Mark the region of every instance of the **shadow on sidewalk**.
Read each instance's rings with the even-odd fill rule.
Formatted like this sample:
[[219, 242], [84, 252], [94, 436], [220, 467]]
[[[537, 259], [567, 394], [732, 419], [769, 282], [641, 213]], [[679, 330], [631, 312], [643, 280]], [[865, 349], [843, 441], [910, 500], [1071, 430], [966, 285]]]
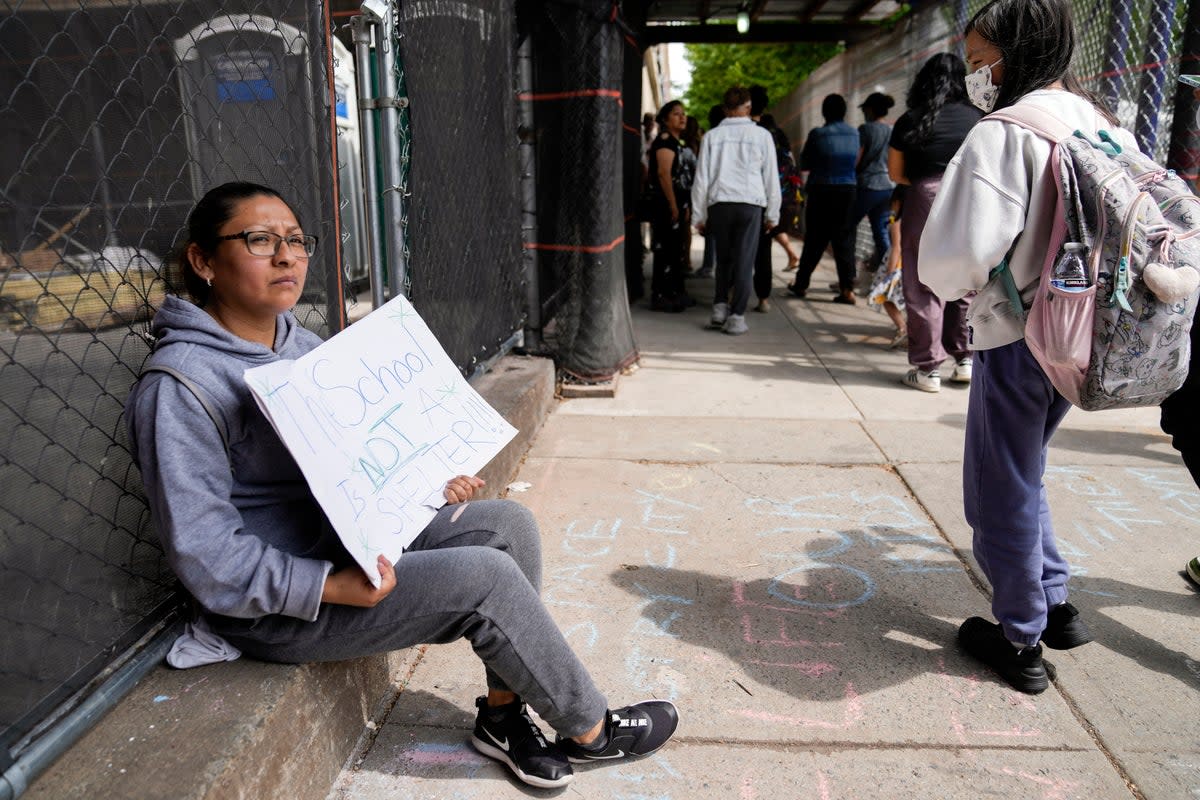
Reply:
[[[642, 616], [664, 635], [720, 653], [736, 663], [750, 679], [805, 700], [843, 701], [849, 683], [859, 695], [904, 683], [927, 673], [969, 676], [978, 669], [957, 653], [955, 643], [958, 621], [985, 608], [986, 599], [967, 586], [962, 566], [940, 539], [853, 531], [825, 531], [805, 546], [806, 553], [781, 556], [778, 566], [787, 567], [772, 578], [746, 579], [671, 568], [628, 566], [609, 575], [613, 584], [643, 601]], [[761, 573], [761, 564], [748, 564], [746, 569]], [[922, 550], [936, 557], [918, 557]]]
[[[1149, 670], [1177, 679], [1187, 687], [1200, 687], [1200, 663], [1192, 660], [1183, 651], [1172, 649], [1177, 644], [1171, 641], [1159, 642], [1106, 613], [1104, 609], [1141, 608], [1162, 615], [1174, 615], [1187, 619], [1200, 614], [1200, 597], [1194, 589], [1186, 594], [1164, 591], [1101, 577], [1079, 576], [1072, 578], [1069, 585], [1072, 603], [1079, 608], [1091, 631], [1095, 642]], [[1191, 554], [1180, 553], [1180, 565]], [[1085, 657], [1088, 647], [1074, 651]], [[1181, 574], [1180, 581], [1190, 587]], [[1186, 635], [1184, 627], [1179, 631]]]

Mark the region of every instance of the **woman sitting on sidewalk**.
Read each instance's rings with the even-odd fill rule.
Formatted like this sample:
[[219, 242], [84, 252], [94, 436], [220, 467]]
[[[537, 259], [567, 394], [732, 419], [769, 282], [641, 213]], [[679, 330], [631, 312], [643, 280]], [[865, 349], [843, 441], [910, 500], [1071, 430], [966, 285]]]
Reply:
[[[540, 535], [529, 511], [509, 500], [469, 501], [483, 481], [459, 475], [445, 486], [447, 503], [394, 565], [379, 557], [380, 586], [375, 588], [341, 545], [290, 454], [256, 404], [242, 376], [245, 369], [280, 359], [296, 359], [321, 344], [319, 337], [301, 327], [290, 311], [301, 295], [316, 239], [304, 233], [292, 208], [272, 188], [232, 182], [208, 191], [188, 217], [189, 238], [181, 260], [186, 287], [198, 304], [167, 296], [152, 325], [158, 342], [149, 364], [176, 370], [190, 382], [152, 371], [133, 388], [126, 405], [127, 424], [154, 521], [172, 568], [201, 607], [208, 628], [254, 658], [287, 663], [341, 660], [466, 637], [485, 664], [487, 694], [476, 701], [478, 713], [471, 741], [480, 752], [505, 764], [520, 780], [537, 787], [561, 787], [572, 779], [571, 762], [645, 755], [664, 745], [677, 727], [676, 709], [666, 701], [649, 701], [611, 711], [541, 602]], [[559, 734], [551, 745], [525, 711], [525, 701]], [[222, 419], [230, 437], [227, 446], [215, 420]]]

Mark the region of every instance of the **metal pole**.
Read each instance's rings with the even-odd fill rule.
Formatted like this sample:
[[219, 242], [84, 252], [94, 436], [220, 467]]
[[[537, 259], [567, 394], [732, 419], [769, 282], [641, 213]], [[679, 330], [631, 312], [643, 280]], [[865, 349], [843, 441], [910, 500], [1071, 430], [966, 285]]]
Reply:
[[[1200, 178], [1200, 116], [1200, 104], [1191, 88], [1180, 83], [1176, 89], [1170, 146], [1166, 166], [1177, 171], [1186, 180], [1195, 184]], [[1190, 0], [1182, 40], [1182, 49], [1179, 60], [1179, 72], [1186, 74], [1200, 73], [1200, 0]]]
[[34, 779], [84, 735], [98, 719], [114, 707], [140, 680], [163, 660], [183, 626], [173, 612], [154, 632], [145, 638], [145, 646], [116, 671], [100, 686], [90, 693], [81, 704], [21, 753], [20, 757], [0, 775], [0, 800], [12, 800], [20, 796]]
[[1158, 124], [1160, 108], [1163, 102], [1163, 95], [1171, 37], [1171, 25], [1174, 14], [1174, 0], [1154, 0], [1151, 6], [1147, 37], [1147, 60], [1149, 67], [1143, 71], [1135, 133], [1140, 149], [1153, 158], [1158, 142]]
[[400, 141], [399, 108], [407, 106], [407, 99], [397, 97], [396, 52], [397, 39], [396, 4], [390, 3], [377, 31], [376, 51], [378, 55], [380, 95], [376, 102], [380, 108], [380, 151], [382, 166], [385, 220], [384, 239], [386, 243], [389, 293], [393, 299], [403, 293], [407, 285], [408, 272], [405, 254], [405, 242], [403, 192]]
[[372, 32], [378, 19], [364, 7], [364, 14], [352, 17], [350, 21], [353, 34], [356, 64], [355, 79], [358, 98], [358, 116], [362, 149], [362, 174], [365, 205], [369, 275], [373, 308], [378, 308], [386, 302], [382, 235], [377, 188], [379, 184], [373, 110], [375, 106], [374, 93], [372, 89], [372, 59], [371, 54]]
[[526, 280], [525, 302], [526, 310], [523, 347], [526, 351], [535, 352], [541, 350], [543, 325], [538, 252], [533, 246], [538, 241], [535, 125], [532, 100], [519, 98], [533, 94], [532, 34], [526, 31], [517, 48], [517, 100], [520, 180], [522, 203], [523, 264]]

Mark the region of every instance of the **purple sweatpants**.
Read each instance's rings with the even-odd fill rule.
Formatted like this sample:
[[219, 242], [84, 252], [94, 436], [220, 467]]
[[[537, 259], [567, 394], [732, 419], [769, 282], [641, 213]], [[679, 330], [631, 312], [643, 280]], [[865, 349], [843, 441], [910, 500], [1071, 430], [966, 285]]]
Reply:
[[975, 352], [966, 423], [963, 473], [965, 518], [973, 531], [973, 554], [993, 588], [992, 612], [1009, 640], [1027, 645], [1037, 644], [1045, 627], [1049, 608], [1066, 601], [1069, 566], [1057, 548], [1043, 481], [1048, 443], [1071, 405], [1053, 387], [1022, 339], [1009, 345]]
[[901, 236], [902, 280], [909, 344], [908, 363], [926, 372], [937, 369], [950, 355], [957, 361], [969, 356], [966, 319], [969, 303], [966, 299], [944, 302], [920, 281], [918, 269], [920, 238], [942, 178], [940, 174], [934, 177], [922, 179], [911, 185], [905, 195], [900, 223]]

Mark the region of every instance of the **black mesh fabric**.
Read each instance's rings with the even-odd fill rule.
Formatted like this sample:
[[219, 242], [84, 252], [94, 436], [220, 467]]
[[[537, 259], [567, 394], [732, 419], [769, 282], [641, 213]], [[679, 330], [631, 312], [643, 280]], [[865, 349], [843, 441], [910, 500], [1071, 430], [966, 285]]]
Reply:
[[530, 3], [522, 11], [533, 37], [534, 89], [528, 100], [534, 104], [537, 152], [540, 283], [548, 317], [554, 315], [553, 332], [547, 338], [555, 348], [558, 365], [567, 375], [586, 381], [607, 380], [637, 358], [625, 286], [625, 233], [623, 184], [622, 83], [625, 36], [611, 2], [585, 1], [576, 3]]

